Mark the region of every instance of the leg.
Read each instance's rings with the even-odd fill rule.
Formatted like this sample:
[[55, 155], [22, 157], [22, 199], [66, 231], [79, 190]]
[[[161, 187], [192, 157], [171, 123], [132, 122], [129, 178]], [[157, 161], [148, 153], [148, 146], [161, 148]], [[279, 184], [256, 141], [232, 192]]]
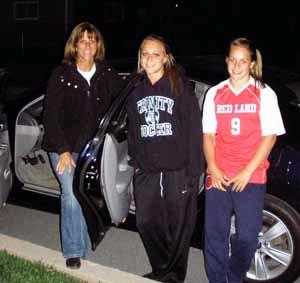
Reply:
[[[63, 254], [65, 258], [85, 257], [87, 253], [87, 229], [85, 220], [80, 206], [78, 202], [73, 193], [73, 189], [72, 184], [73, 182], [74, 168], [70, 173], [66, 169], [62, 175], [60, 175], [55, 173], [58, 180], [60, 184], [61, 190], [61, 230], [62, 248]], [[56, 153], [50, 153], [50, 157], [52, 165], [55, 170], [60, 156]], [[73, 158], [76, 163], [78, 155], [73, 153]]]
[[258, 244], [258, 235], [262, 226], [262, 213], [264, 201], [265, 189], [265, 185], [257, 184], [248, 184], [244, 191], [240, 192], [231, 192], [236, 216], [236, 234], [232, 237], [231, 242], [232, 246], [228, 277], [230, 283], [240, 283], [244, 279], [249, 268], [256, 249]]
[[205, 241], [205, 265], [208, 278], [210, 283], [227, 283], [227, 273], [229, 261], [229, 239], [232, 209], [232, 203], [230, 193], [221, 191], [215, 188], [211, 188], [205, 191]]
[[136, 224], [147, 254], [154, 273], [158, 273], [165, 268], [165, 263], [168, 258], [168, 252], [167, 248], [168, 244], [167, 240], [164, 235], [166, 227], [164, 204], [160, 194], [160, 175], [155, 173], [147, 174], [140, 171], [134, 175], [134, 193], [136, 208]]
[[196, 215], [197, 185], [197, 181], [187, 187], [187, 179], [183, 170], [178, 171], [159, 174], [147, 174], [137, 173], [134, 184], [135, 190], [137, 226], [146, 249], [153, 271], [150, 278], [165, 282], [183, 282], [186, 274], [188, 255], [190, 245], [190, 241], [194, 227]]
[[192, 178], [185, 175], [185, 170], [179, 170], [181, 171], [166, 172], [163, 184], [165, 188], [165, 192], [164, 196], [166, 200], [168, 231], [170, 240], [168, 266], [166, 269], [169, 272], [174, 274], [171, 282], [183, 282], [186, 276], [191, 237], [193, 233], [195, 225], [197, 214], [198, 178]]

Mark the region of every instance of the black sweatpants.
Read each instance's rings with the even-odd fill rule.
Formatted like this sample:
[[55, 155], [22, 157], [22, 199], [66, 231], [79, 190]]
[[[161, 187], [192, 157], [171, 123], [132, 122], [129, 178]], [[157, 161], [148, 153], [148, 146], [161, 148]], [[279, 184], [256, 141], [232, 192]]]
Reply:
[[137, 227], [149, 259], [155, 279], [162, 282], [183, 282], [186, 275], [189, 250], [191, 237], [193, 232], [197, 213], [198, 178], [187, 177], [184, 170], [156, 173], [145, 173], [140, 171], [134, 175], [134, 193], [136, 208], [136, 217]]

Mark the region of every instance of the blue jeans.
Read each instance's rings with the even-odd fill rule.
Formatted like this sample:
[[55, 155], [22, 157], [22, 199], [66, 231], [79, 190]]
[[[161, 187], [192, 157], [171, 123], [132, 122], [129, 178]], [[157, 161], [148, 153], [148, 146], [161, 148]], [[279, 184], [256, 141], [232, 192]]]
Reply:
[[[81, 257], [86, 257], [87, 253], [88, 245], [87, 229], [85, 220], [80, 206], [76, 198], [73, 193], [73, 187], [72, 187], [74, 172], [74, 166], [71, 171], [65, 170], [62, 175], [57, 174], [55, 170], [59, 160], [59, 154], [52, 152], [49, 154], [52, 165], [56, 176], [60, 184], [61, 190], [61, 240], [63, 256], [66, 258]], [[78, 153], [72, 153], [73, 158], [76, 163], [78, 157]]]

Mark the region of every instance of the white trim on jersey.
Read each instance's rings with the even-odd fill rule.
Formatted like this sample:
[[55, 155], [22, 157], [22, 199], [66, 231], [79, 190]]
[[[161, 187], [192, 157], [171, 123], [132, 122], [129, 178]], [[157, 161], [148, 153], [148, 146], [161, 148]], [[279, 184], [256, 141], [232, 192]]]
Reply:
[[285, 134], [285, 130], [283, 122], [278, 104], [277, 97], [275, 93], [270, 87], [266, 85], [266, 87], [262, 89], [261, 90], [261, 104], [260, 117], [262, 133], [262, 136], [274, 135], [274, 134], [278, 136], [281, 135]]
[[216, 94], [217, 90], [221, 88], [228, 83], [228, 80], [225, 80], [209, 89], [206, 95], [203, 107], [202, 124], [203, 129], [203, 133], [216, 133], [217, 125], [217, 121], [216, 117], [215, 108], [214, 98]]
[[[280, 111], [278, 104], [277, 97], [274, 91], [266, 84], [264, 88], [260, 88], [261, 92], [260, 101], [260, 117], [262, 133], [262, 136], [273, 135], [281, 135], [285, 133], [285, 130]], [[204, 102], [202, 123], [203, 125], [203, 133], [216, 133], [217, 125], [217, 121], [216, 117], [215, 108], [214, 98], [216, 94], [218, 89], [221, 89], [224, 85], [228, 84], [231, 91], [232, 89], [228, 79], [221, 82], [217, 85], [209, 89]], [[250, 83], [254, 85], [254, 80], [252, 77], [247, 84], [247, 87]], [[239, 95], [235, 91], [234, 94]], [[241, 91], [238, 92], [241, 93]]]

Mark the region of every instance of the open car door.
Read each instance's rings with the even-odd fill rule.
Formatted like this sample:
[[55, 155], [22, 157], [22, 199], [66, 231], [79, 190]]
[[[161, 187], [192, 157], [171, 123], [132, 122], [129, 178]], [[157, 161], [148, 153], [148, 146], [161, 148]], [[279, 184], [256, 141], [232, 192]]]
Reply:
[[112, 105], [101, 121], [97, 132], [92, 140], [83, 149], [78, 159], [75, 172], [73, 186], [74, 193], [78, 200], [82, 208], [86, 221], [91, 242], [92, 248], [94, 251], [103, 238], [108, 228], [113, 224], [117, 225], [124, 221], [129, 211], [131, 200], [132, 182], [133, 168], [128, 165], [127, 142], [127, 134], [126, 114], [124, 109], [126, 97], [139, 82], [141, 78], [137, 76], [133, 79], [117, 98]]
[[118, 141], [116, 137], [112, 134], [107, 134], [104, 143], [101, 164], [101, 184], [102, 190], [111, 219], [114, 224], [118, 225], [125, 220], [129, 211], [131, 200], [133, 168], [128, 165], [128, 148], [127, 141]]

